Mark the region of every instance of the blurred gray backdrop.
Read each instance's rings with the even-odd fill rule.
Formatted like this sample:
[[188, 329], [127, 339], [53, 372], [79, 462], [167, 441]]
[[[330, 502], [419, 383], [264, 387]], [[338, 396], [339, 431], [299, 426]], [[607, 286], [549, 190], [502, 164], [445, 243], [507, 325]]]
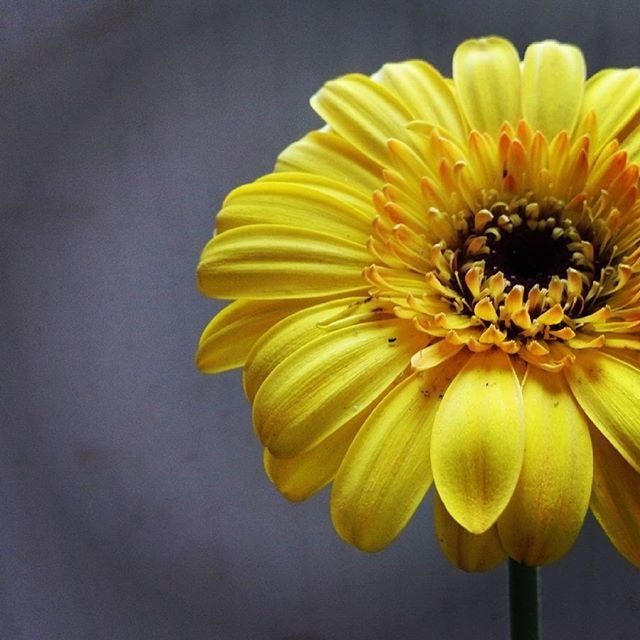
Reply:
[[[455, 44], [469, 36], [496, 33], [511, 37], [522, 53], [528, 42], [552, 36], [583, 47], [591, 73], [602, 67], [640, 64], [639, 9], [636, 1], [352, 2], [134, 2], [3, 0], [0, 4], [0, 203], [0, 300], [2, 424], [0, 450], [0, 639], [5, 640], [396, 640], [506, 638], [506, 570], [469, 576], [450, 567], [437, 549], [428, 499], [395, 545], [379, 555], [366, 555], [342, 543], [331, 529], [326, 491], [308, 503], [291, 505], [266, 481], [237, 371], [211, 378], [197, 373], [192, 358], [200, 331], [220, 305], [197, 294], [193, 270], [221, 200], [231, 188], [269, 171], [278, 151], [319, 123], [306, 102], [323, 81], [349, 71], [374, 72], [383, 62], [423, 56], [448, 73]], [[543, 571], [545, 639], [632, 639], [640, 634], [640, 574], [617, 554], [590, 517], [574, 549], [563, 560]]]

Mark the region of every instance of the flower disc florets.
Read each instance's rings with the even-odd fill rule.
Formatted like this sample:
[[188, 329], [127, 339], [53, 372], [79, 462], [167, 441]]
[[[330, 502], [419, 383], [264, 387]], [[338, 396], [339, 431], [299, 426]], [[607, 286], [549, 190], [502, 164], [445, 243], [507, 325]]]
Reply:
[[[365, 271], [374, 296], [394, 302], [396, 315], [413, 320], [417, 329], [428, 335], [431, 344], [414, 356], [412, 363], [417, 370], [433, 366], [465, 346], [475, 353], [495, 347], [549, 371], [557, 371], [574, 358], [571, 349], [604, 346], [607, 328], [633, 327], [617, 293], [638, 269], [637, 231], [628, 223], [638, 215], [637, 190], [638, 168], [614, 142], [593, 154], [589, 132], [577, 137], [572, 144], [566, 131], [558, 133], [551, 141], [521, 120], [516, 129], [505, 122], [496, 138], [472, 130], [464, 150], [434, 128], [428, 133], [415, 125], [422, 155], [394, 139], [389, 144], [394, 166], [385, 172], [387, 183], [374, 197], [378, 213], [369, 247], [378, 262]], [[596, 116], [589, 114], [581, 126], [585, 131], [596, 128]]]

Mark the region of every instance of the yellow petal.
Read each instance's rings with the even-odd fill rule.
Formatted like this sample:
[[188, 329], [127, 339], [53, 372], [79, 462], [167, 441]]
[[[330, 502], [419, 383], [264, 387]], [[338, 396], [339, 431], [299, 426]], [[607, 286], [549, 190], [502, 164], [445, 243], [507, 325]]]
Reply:
[[386, 89], [364, 75], [351, 74], [329, 82], [311, 98], [311, 104], [315, 111], [339, 134], [372, 160], [383, 166], [387, 166], [389, 162], [387, 143], [389, 138], [406, 139], [405, 125], [413, 119], [408, 109]]
[[594, 475], [591, 508], [596, 518], [617, 550], [635, 566], [640, 567], [640, 475], [633, 469], [626, 462], [603, 436], [596, 429], [592, 429], [592, 438], [594, 454]]
[[491, 570], [503, 562], [507, 557], [501, 545], [495, 526], [490, 528], [482, 534], [472, 534], [455, 521], [447, 511], [437, 491], [434, 491], [434, 520], [436, 535], [442, 551], [448, 560], [455, 566], [467, 572], [479, 572]]
[[376, 211], [371, 203], [367, 214], [346, 201], [349, 194], [349, 188], [345, 186], [343, 198], [334, 186], [333, 193], [316, 185], [289, 184], [277, 181], [259, 181], [237, 188], [226, 198], [224, 206], [216, 217], [216, 226], [219, 234], [244, 225], [268, 224], [299, 227], [313, 231], [320, 230], [325, 233], [359, 243], [364, 244], [371, 233], [371, 221]]
[[576, 123], [581, 108], [586, 69], [582, 52], [575, 46], [561, 44], [555, 41], [549, 40], [530, 45], [526, 51], [522, 71], [522, 96], [524, 117], [534, 130], [540, 130], [549, 140], [563, 129], [571, 133]]
[[581, 407], [595, 425], [611, 443], [635, 469], [640, 471], [640, 406], [637, 397], [640, 386], [640, 370], [631, 364], [597, 349], [574, 350], [575, 360], [573, 364], [563, 369], [573, 393]]
[[196, 356], [197, 365], [204, 373], [214, 373], [242, 366], [248, 354], [256, 342], [265, 332], [282, 319], [309, 305], [311, 301], [307, 299], [299, 300], [287, 300], [260, 301], [250, 300], [238, 300], [227, 306], [214, 317], [204, 330], [200, 339]]
[[595, 112], [597, 118], [598, 144], [591, 149], [596, 152], [614, 137], [619, 137], [623, 139], [636, 128], [638, 115], [640, 114], [640, 69], [636, 68], [629, 69], [604, 69], [590, 78], [586, 83], [583, 104], [582, 118], [592, 111]]
[[366, 300], [360, 296], [333, 300], [312, 306], [285, 318], [262, 336], [247, 357], [244, 372], [244, 388], [247, 396], [252, 402], [260, 386], [272, 370], [290, 354], [319, 337], [327, 335], [328, 331], [326, 324], [336, 320], [355, 324], [360, 321], [383, 317], [384, 311], [389, 309], [376, 300]]
[[439, 127], [445, 130], [458, 140], [466, 140], [467, 134], [465, 122], [461, 115], [453, 93], [439, 72], [432, 66], [421, 60], [411, 60], [406, 62], [385, 64], [375, 75], [374, 79], [387, 88], [402, 101], [412, 114], [414, 120], [420, 120]]
[[508, 356], [497, 348], [474, 354], [447, 390], [436, 416], [432, 436], [432, 465], [435, 484], [448, 511], [464, 528], [473, 533], [482, 533], [492, 526], [504, 509], [512, 495], [521, 469], [524, 446], [523, 405], [521, 388]]
[[257, 392], [254, 402], [253, 419], [256, 430], [262, 441], [277, 457], [289, 457], [308, 450], [355, 416], [365, 412], [407, 367], [412, 353], [416, 351], [424, 339], [413, 328], [411, 324], [395, 319], [368, 322], [332, 331], [301, 348], [282, 361], [269, 375]]
[[371, 262], [371, 256], [364, 246], [326, 234], [305, 229], [275, 225], [250, 225], [228, 231], [214, 237], [204, 248], [198, 268], [198, 284], [202, 293], [209, 296], [223, 298], [245, 298], [263, 299], [317, 297], [333, 294], [366, 290], [366, 284], [362, 277], [362, 268]]
[[562, 556], [573, 544], [581, 528], [589, 503], [593, 471], [592, 452], [588, 420], [577, 405], [562, 374], [550, 374], [536, 367], [529, 367], [523, 390], [525, 418], [525, 445], [523, 465], [516, 488], [509, 504], [498, 520], [498, 529], [502, 543], [509, 556], [529, 566], [537, 566], [553, 562]]
[[331, 498], [332, 519], [337, 531], [345, 540], [366, 551], [378, 551], [387, 546], [403, 529], [422, 500], [432, 481], [430, 458], [431, 431], [434, 417], [444, 391], [461, 366], [460, 362], [449, 362], [443, 366], [423, 373], [415, 373], [388, 394], [373, 411], [353, 442], [334, 481]]
[[296, 171], [325, 176], [348, 184], [369, 196], [384, 183], [380, 166], [358, 150], [343, 138], [335, 133], [327, 131], [313, 131], [288, 147], [279, 155], [276, 167], [276, 171]]
[[472, 128], [495, 135], [501, 124], [506, 121], [516, 124], [522, 116], [521, 101], [519, 55], [512, 44], [506, 40], [494, 37], [473, 40], [467, 40], [456, 49], [453, 59], [453, 79], [462, 110]]
[[318, 491], [333, 479], [354, 437], [364, 420], [365, 416], [360, 415], [350, 421], [312, 448], [297, 456], [290, 458], [276, 458], [268, 449], [264, 450], [264, 464], [267, 475], [281, 493], [290, 500], [295, 501], [305, 500]]
[[[285, 183], [315, 190], [340, 201], [348, 204], [355, 208], [371, 223], [377, 213], [373, 205], [371, 191], [364, 193], [356, 188], [353, 184], [325, 176], [295, 171], [278, 171], [261, 177], [255, 182], [262, 183]], [[225, 205], [229, 201], [234, 191], [225, 200]]]

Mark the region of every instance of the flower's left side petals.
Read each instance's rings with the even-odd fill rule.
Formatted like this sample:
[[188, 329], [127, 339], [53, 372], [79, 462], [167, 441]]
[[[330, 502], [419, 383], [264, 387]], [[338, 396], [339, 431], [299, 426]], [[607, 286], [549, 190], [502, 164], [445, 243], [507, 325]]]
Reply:
[[558, 133], [564, 130], [571, 133], [576, 123], [581, 108], [586, 70], [584, 58], [579, 48], [549, 40], [530, 45], [526, 50], [522, 70], [522, 87], [523, 113], [524, 117], [534, 130], [539, 130], [550, 140]]
[[363, 267], [370, 263], [371, 257], [365, 246], [326, 234], [301, 228], [276, 225], [249, 225], [227, 231], [214, 237], [204, 248], [198, 267], [198, 284], [202, 293], [209, 296], [223, 298], [243, 298], [264, 299], [318, 297], [334, 294], [366, 290], [366, 284], [362, 276]]
[[254, 400], [253, 420], [256, 430], [263, 443], [278, 457], [290, 457], [308, 450], [355, 416], [365, 412], [407, 367], [411, 356], [424, 341], [409, 323], [391, 319], [369, 322], [332, 331], [302, 347], [283, 360], [269, 375], [259, 388]]
[[263, 301], [249, 300], [238, 300], [233, 302], [217, 314], [209, 323], [201, 335], [196, 355], [196, 362], [199, 369], [206, 373], [215, 373], [242, 366], [257, 340], [267, 331], [282, 319], [311, 304], [309, 299]]
[[604, 69], [587, 80], [585, 87], [582, 112], [582, 118], [593, 111], [597, 118], [598, 143], [591, 149], [594, 153], [615, 137], [625, 146], [625, 140], [631, 133], [637, 136], [640, 114], [640, 69], [636, 68], [628, 69]]
[[640, 471], [640, 408], [637, 397], [640, 386], [640, 370], [630, 363], [615, 357], [599, 349], [574, 350], [575, 360], [573, 364], [563, 369], [572, 392], [583, 410], [595, 425], [611, 443], [636, 470]]
[[326, 83], [311, 99], [311, 104], [315, 111], [339, 134], [360, 151], [380, 165], [385, 166], [389, 165], [389, 155], [387, 144], [389, 138], [406, 138], [405, 124], [414, 119], [409, 110], [386, 89], [366, 76], [358, 74], [351, 74]]
[[297, 456], [289, 458], [277, 458], [265, 447], [263, 461], [267, 475], [279, 491], [288, 499], [294, 501], [300, 501], [306, 499], [318, 491], [333, 479], [355, 435], [362, 424], [366, 416], [358, 415], [312, 448]]
[[434, 491], [434, 522], [436, 534], [441, 549], [447, 559], [455, 566], [464, 571], [471, 572], [481, 572], [493, 569], [506, 560], [507, 556], [501, 545], [499, 537], [495, 526], [480, 534], [472, 534], [459, 524], [447, 511], [437, 491]]
[[504, 121], [516, 123], [522, 118], [520, 75], [520, 63], [517, 51], [509, 41], [495, 37], [467, 40], [456, 49], [453, 59], [453, 79], [462, 110], [472, 128], [495, 135]]
[[339, 534], [348, 542], [363, 550], [372, 552], [383, 549], [401, 532], [422, 500], [432, 481], [430, 454], [430, 443], [433, 420], [444, 391], [461, 366], [461, 358], [453, 358], [444, 365], [426, 372], [415, 373], [388, 394], [373, 411], [353, 442], [337, 475], [332, 488], [331, 503], [332, 520]]
[[594, 477], [591, 504], [592, 512], [617, 550], [634, 565], [640, 568], [640, 476], [596, 429], [592, 429], [592, 438], [594, 454]]
[[580, 530], [589, 504], [593, 471], [592, 452], [588, 420], [578, 407], [562, 375], [549, 373], [537, 367], [530, 367], [523, 389], [525, 417], [525, 449], [522, 469], [516, 488], [509, 504], [498, 520], [498, 529], [502, 543], [509, 556], [529, 566], [539, 566], [556, 561], [571, 547]]
[[449, 513], [468, 531], [478, 534], [484, 532], [494, 524], [508, 503], [514, 491], [522, 465], [524, 446], [524, 414], [521, 387], [508, 356], [497, 348], [474, 354], [446, 391], [435, 418], [431, 448], [433, 474], [437, 489]]
[[461, 115], [453, 93], [440, 73], [432, 66], [421, 60], [410, 60], [405, 62], [385, 64], [375, 75], [374, 79], [398, 96], [411, 112], [414, 119], [427, 122], [445, 130], [459, 141], [465, 141], [467, 136], [466, 123]]

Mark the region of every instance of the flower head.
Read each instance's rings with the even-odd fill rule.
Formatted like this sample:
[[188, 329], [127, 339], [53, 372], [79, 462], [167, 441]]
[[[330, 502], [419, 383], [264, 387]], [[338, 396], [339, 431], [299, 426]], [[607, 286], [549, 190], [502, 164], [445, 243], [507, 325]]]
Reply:
[[364, 550], [381, 550], [400, 533], [433, 483], [436, 534], [446, 557], [465, 570], [488, 570], [508, 556], [530, 565], [548, 564], [564, 554], [577, 536], [589, 505], [618, 551], [640, 566], [640, 340], [640, 199], [638, 195], [640, 151], [640, 69], [607, 69], [587, 79], [581, 50], [549, 40], [529, 46], [522, 62], [508, 40], [488, 38], [463, 42], [454, 53], [452, 80], [421, 60], [385, 65], [372, 77], [352, 74], [327, 83], [312, 99], [312, 106], [328, 125], [288, 147], [278, 158], [275, 172], [230, 193], [218, 215], [216, 236], [204, 247], [198, 270], [200, 288], [206, 295], [235, 300], [205, 328], [198, 351], [198, 365], [208, 373], [242, 365], [256, 431], [264, 446], [266, 472], [280, 491], [293, 500], [305, 499], [332, 480], [331, 508], [333, 523], [342, 538]]

